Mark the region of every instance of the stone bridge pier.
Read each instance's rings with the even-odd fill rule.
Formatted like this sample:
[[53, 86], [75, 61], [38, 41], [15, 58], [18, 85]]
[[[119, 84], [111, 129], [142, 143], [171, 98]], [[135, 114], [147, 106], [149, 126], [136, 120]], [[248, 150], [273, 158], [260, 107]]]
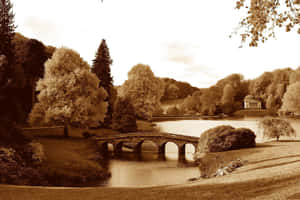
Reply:
[[197, 137], [189, 136], [158, 132], [143, 132], [139, 133], [130, 133], [98, 136], [94, 138], [100, 148], [100, 151], [106, 153], [108, 152], [108, 144], [113, 144], [113, 150], [115, 155], [122, 153], [122, 148], [125, 143], [130, 144], [130, 146], [136, 154], [141, 154], [144, 141], [150, 141], [156, 144], [158, 148], [159, 157], [164, 158], [166, 153], [166, 144], [169, 142], [176, 144], [178, 148], [178, 156], [179, 160], [184, 160], [186, 152], [186, 144], [192, 144], [196, 149], [198, 142], [199, 138]]
[[[112, 141], [108, 142], [98, 142], [98, 146], [100, 147], [100, 151], [104, 153], [105, 154], [107, 154], [109, 150], [108, 149], [108, 143], [110, 143], [113, 145], [113, 149], [114, 155], [120, 155], [122, 152], [123, 144], [127, 142], [125, 141]], [[192, 144], [196, 151], [197, 144], [195, 143], [190, 143], [178, 142], [170, 141], [171, 142], [177, 145], [178, 149], [178, 160], [185, 160], [186, 148], [186, 144]], [[166, 145], [169, 141], [155, 141], [152, 140], [156, 145], [158, 148], [158, 152], [160, 160], [161, 159], [165, 159], [166, 151]], [[141, 154], [142, 152], [142, 146], [145, 140], [144, 140], [137, 142], [135, 146], [133, 146], [133, 152], [137, 154]], [[151, 141], [151, 140], [147, 140], [150, 141]]]

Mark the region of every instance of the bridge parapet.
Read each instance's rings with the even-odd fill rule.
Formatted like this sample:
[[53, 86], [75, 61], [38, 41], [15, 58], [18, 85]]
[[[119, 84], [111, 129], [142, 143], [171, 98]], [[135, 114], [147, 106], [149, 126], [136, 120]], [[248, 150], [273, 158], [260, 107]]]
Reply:
[[179, 158], [181, 159], [185, 154], [185, 145], [188, 144], [192, 144], [195, 148], [196, 150], [199, 138], [199, 137], [188, 136], [169, 133], [155, 132], [141, 132], [139, 133], [130, 133], [101, 136], [94, 137], [94, 139], [99, 145], [102, 149], [102, 151], [107, 151], [107, 144], [109, 143], [113, 144], [115, 153], [120, 153], [122, 150], [123, 143], [135, 143], [136, 145], [134, 151], [140, 153], [141, 151], [141, 147], [144, 141], [151, 141], [158, 145], [158, 149], [160, 154], [165, 154], [165, 147], [166, 143], [171, 142], [175, 143], [178, 147], [179, 153]]

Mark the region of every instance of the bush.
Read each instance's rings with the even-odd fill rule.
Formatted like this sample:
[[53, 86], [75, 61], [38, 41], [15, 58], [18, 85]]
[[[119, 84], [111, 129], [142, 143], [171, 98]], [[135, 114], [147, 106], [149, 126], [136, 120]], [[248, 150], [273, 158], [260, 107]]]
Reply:
[[245, 128], [238, 128], [236, 129], [230, 126], [218, 126], [216, 127], [208, 130], [201, 134], [200, 138], [198, 143], [197, 152], [201, 153], [210, 152], [218, 152], [237, 149], [253, 147], [256, 145], [255, 140], [256, 134], [255, 136], [254, 132], [249, 129]]
[[115, 106], [113, 116], [112, 125], [112, 129], [115, 130], [122, 132], [133, 132], [137, 130], [137, 126], [136, 121], [135, 111], [129, 99], [125, 99], [119, 98], [116, 103]]
[[41, 144], [37, 142], [32, 142], [30, 143], [29, 144], [29, 149], [31, 152], [32, 157], [31, 155], [31, 157], [33, 162], [37, 164], [38, 164], [42, 163], [45, 159], [45, 155], [44, 150], [42, 144]]
[[259, 127], [263, 129], [263, 136], [265, 137], [272, 138], [276, 138], [278, 142], [280, 136], [296, 136], [296, 133], [294, 129], [288, 121], [283, 119], [277, 118], [265, 118], [259, 122]]
[[23, 155], [18, 151], [12, 148], [6, 148], [2, 147], [1, 149], [0, 147], [0, 182], [3, 184], [10, 184], [31, 185], [39, 185], [44, 183], [43, 180], [42, 176], [38, 170], [27, 164], [30, 164], [24, 160]]

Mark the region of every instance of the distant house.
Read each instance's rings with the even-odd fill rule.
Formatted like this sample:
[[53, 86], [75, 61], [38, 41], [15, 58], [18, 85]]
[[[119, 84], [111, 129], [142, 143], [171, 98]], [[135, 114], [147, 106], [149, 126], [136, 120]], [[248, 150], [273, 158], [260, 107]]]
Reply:
[[252, 96], [251, 95], [247, 95], [244, 100], [244, 109], [261, 109], [262, 107], [261, 101], [260, 101], [256, 99]]

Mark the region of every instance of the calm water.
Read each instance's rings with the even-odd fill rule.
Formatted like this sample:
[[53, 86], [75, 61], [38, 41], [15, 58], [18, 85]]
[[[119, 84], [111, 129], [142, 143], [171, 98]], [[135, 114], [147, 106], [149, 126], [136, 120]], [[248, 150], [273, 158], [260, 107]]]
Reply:
[[[194, 149], [193, 145], [186, 145], [186, 161], [178, 161], [178, 151], [177, 146], [173, 143], [167, 143], [166, 148], [166, 153], [165, 158], [160, 158], [155, 151], [157, 147], [153, 143], [146, 141], [143, 145], [142, 149], [143, 151], [142, 155], [138, 156], [131, 152], [124, 152], [121, 156], [115, 157], [111, 154], [107, 161], [107, 167], [113, 176], [103, 185], [110, 187], [123, 186], [121, 187], [136, 186], [167, 185], [172, 184], [178, 184], [186, 182], [190, 178], [199, 176], [198, 168], [194, 166], [192, 160]], [[256, 133], [256, 142], [264, 142], [265, 140], [262, 136], [261, 131], [258, 126], [258, 122], [259, 118], [241, 118], [243, 119], [215, 120], [192, 120], [170, 121], [160, 122], [156, 123], [158, 129], [164, 132], [195, 136], [199, 137], [202, 132], [208, 129], [221, 125], [230, 125], [237, 128], [242, 127], [249, 128]], [[293, 126], [296, 130], [296, 132], [300, 132], [300, 120], [290, 120]]]

